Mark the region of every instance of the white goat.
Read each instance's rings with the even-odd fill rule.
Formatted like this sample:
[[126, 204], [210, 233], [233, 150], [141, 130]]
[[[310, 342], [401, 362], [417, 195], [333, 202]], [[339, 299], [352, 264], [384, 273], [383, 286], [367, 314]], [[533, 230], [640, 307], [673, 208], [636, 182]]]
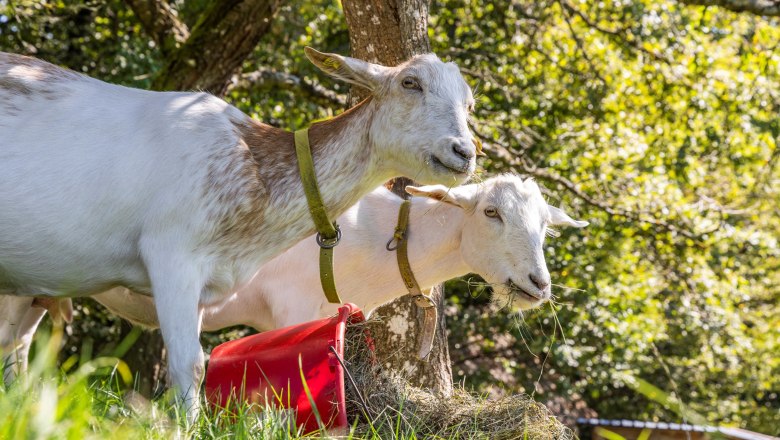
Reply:
[[[409, 260], [416, 278], [423, 289], [467, 273], [477, 273], [493, 285], [493, 301], [523, 309], [537, 307], [551, 296], [551, 284], [543, 253], [543, 242], [549, 226], [585, 227], [587, 222], [574, 220], [561, 210], [546, 203], [536, 183], [513, 175], [502, 175], [480, 183], [448, 189], [441, 186], [407, 187], [407, 191], [420, 197], [413, 197], [409, 225]], [[295, 324], [334, 314], [338, 306], [325, 302], [320, 285], [317, 246], [312, 239], [306, 239], [262, 266], [249, 284], [239, 289], [223, 302], [205, 308], [203, 323], [204, 330], [211, 331], [241, 324], [263, 331]], [[401, 199], [380, 186], [337, 219], [345, 236], [334, 252], [336, 285], [343, 300], [354, 303], [369, 313], [378, 306], [408, 293], [397, 268], [395, 253], [386, 250], [385, 245], [393, 233]], [[121, 287], [92, 297], [113, 312], [135, 323], [151, 327], [158, 326], [152, 301]]]
[[[169, 368], [173, 381], [193, 418], [203, 369], [203, 354], [199, 341], [201, 310], [246, 283], [260, 266], [314, 231], [299, 177], [291, 133], [256, 122], [222, 100], [205, 93], [152, 92], [111, 85], [33, 58], [0, 53], [0, 295], [0, 321], [6, 324], [0, 344], [4, 350], [12, 350], [19, 344], [17, 327], [28, 317], [33, 297], [89, 296], [119, 285], [152, 297], [170, 359]], [[317, 177], [330, 218], [336, 217], [383, 181], [402, 174], [427, 183], [457, 184], [467, 178], [475, 168], [475, 147], [466, 122], [473, 103], [471, 92], [454, 64], [442, 62], [433, 54], [419, 56], [392, 68], [307, 49], [309, 59], [328, 74], [372, 91], [373, 97], [338, 117], [312, 125], [309, 131]]]

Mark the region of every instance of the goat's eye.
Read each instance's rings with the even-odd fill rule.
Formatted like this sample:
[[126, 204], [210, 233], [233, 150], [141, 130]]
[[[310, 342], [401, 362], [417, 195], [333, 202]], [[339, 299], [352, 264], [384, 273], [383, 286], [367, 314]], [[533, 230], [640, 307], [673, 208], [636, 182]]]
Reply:
[[409, 89], [422, 91], [422, 87], [420, 86], [419, 82], [416, 78], [412, 77], [407, 77], [402, 80], [402, 85], [405, 89]]
[[498, 210], [494, 207], [490, 206], [486, 208], [485, 207], [484, 213], [487, 217], [494, 218], [499, 218]]

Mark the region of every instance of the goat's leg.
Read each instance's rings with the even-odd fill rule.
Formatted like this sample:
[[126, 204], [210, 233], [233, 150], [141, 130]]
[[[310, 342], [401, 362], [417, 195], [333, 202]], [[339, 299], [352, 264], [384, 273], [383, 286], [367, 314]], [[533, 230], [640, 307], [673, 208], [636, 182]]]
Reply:
[[30, 307], [25, 314], [20, 325], [17, 330], [17, 340], [19, 344], [15, 353], [16, 362], [19, 368], [19, 373], [25, 373], [27, 370], [29, 357], [29, 353], [34, 335], [47, 310], [39, 307]]
[[3, 379], [5, 383], [9, 383], [20, 373], [25, 372], [27, 365], [27, 356], [35, 329], [45, 313], [45, 310], [32, 307], [33, 298], [29, 297], [7, 296], [0, 296], [0, 366], [3, 370]]
[[[179, 260], [180, 264], [168, 264], [155, 266], [155, 270], [150, 270], [155, 305], [164, 342], [168, 352], [169, 373], [180, 400], [187, 412], [187, 418], [191, 423], [197, 417], [199, 409], [199, 389], [204, 373], [204, 355], [199, 340], [201, 317], [199, 302], [200, 295], [203, 285], [197, 272], [191, 266]], [[164, 270], [167, 266], [171, 270]]]

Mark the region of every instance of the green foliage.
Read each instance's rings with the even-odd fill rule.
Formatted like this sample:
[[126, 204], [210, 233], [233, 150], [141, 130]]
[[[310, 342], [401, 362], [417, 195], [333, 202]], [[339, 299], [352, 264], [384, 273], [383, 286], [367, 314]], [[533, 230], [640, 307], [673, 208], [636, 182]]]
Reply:
[[31, 439], [59, 438], [66, 439], [96, 438], [103, 437], [98, 433], [112, 431], [119, 438], [132, 438], [125, 426], [116, 422], [118, 412], [109, 402], [111, 393], [92, 394], [91, 389], [94, 384], [101, 383], [107, 386], [113, 381], [130, 381], [129, 371], [117, 358], [97, 358], [82, 365], [67, 376], [61, 376], [54, 366], [62, 336], [61, 331], [55, 331], [51, 339], [42, 334], [34, 362], [30, 365], [30, 374], [19, 378], [11, 386], [0, 386], [0, 438]]
[[[489, 157], [482, 162], [483, 174], [512, 170], [533, 176], [548, 188], [551, 200], [592, 224], [584, 230], [567, 231], [548, 241], [547, 254], [558, 304], [522, 314], [493, 310], [486, 300], [488, 289], [458, 281], [449, 284], [451, 341], [455, 376], [480, 391], [535, 391], [538, 398], [582, 400], [602, 417], [681, 420], [680, 405], [711, 423], [731, 424], [780, 435], [780, 315], [777, 311], [780, 288], [778, 136], [780, 29], [776, 20], [665, 1], [514, 1], [436, 0], [431, 5], [430, 39], [438, 55], [457, 62], [478, 93], [474, 128], [485, 141]], [[0, 50], [31, 54], [113, 82], [146, 88], [162, 57], [121, 0], [102, 2], [0, 0]], [[243, 70], [272, 69], [344, 94], [348, 88], [321, 76], [303, 57], [303, 45], [346, 54], [349, 42], [339, 3], [330, 1], [287, 3]], [[231, 89], [227, 99], [259, 118], [290, 129], [340, 111], [339, 105], [311, 97], [298, 86], [280, 87], [257, 83]], [[118, 324], [84, 301], [78, 311], [104, 321], [100, 326], [78, 319], [66, 353], [78, 353], [90, 337], [97, 353], [111, 353], [119, 338]], [[634, 383], [648, 383], [669, 394], [671, 409], [631, 388]], [[206, 1], [176, 1], [182, 20], [192, 26]]]
[[43, 1], [37, 0], [1, 0], [0, 5], [0, 50], [35, 56], [105, 80], [137, 87], [147, 87], [150, 73], [156, 69], [157, 63], [150, 41], [134, 18], [132, 13], [121, 1], [89, 2], [74, 0]]
[[[304, 56], [303, 46], [311, 46], [321, 51], [349, 54], [349, 40], [346, 25], [340, 6], [337, 2], [302, 2], [283, 6], [272, 28], [271, 33], [258, 46], [253, 57], [246, 61], [244, 70], [268, 69], [289, 74], [312, 83], [322, 83], [328, 88], [342, 94], [347, 94], [349, 86], [325, 76]], [[234, 90], [229, 96], [232, 103], [253, 116], [270, 124], [293, 129], [301, 128], [314, 120], [331, 116], [345, 110], [333, 104], [309, 99], [299, 88], [266, 87], [260, 84], [245, 90]]]
[[[677, 418], [657, 403], [640, 398], [621, 378], [627, 373], [673, 393], [713, 423], [732, 423], [777, 434], [780, 384], [778, 290], [778, 190], [778, 60], [776, 42], [780, 34], [774, 21], [717, 10], [681, 6], [673, 2], [543, 2], [486, 6], [479, 2], [435, 2], [431, 35], [437, 49], [467, 68], [480, 92], [477, 128], [495, 147], [516, 156], [515, 166], [544, 182], [555, 196], [592, 224], [583, 231], [566, 231], [548, 244], [548, 259], [557, 288], [559, 336], [553, 341], [554, 321], [549, 309], [528, 313], [519, 329], [508, 312], [497, 316], [478, 306], [466, 306], [470, 318], [454, 339], [459, 376], [482, 389], [510, 372], [523, 387], [532, 389], [548, 350], [545, 374], [556, 387], [541, 385], [548, 392], [581, 395], [601, 416], [623, 418]], [[486, 162], [487, 170], [500, 170], [512, 165], [502, 156]], [[482, 347], [458, 348], [470, 338]], [[514, 337], [495, 336], [507, 331]]]
[[291, 413], [270, 408], [258, 409], [255, 404], [237, 403], [226, 409], [203, 408], [200, 417], [190, 427], [185, 427], [184, 417], [178, 406], [171, 404], [171, 396], [167, 395], [151, 402], [138, 395], [123, 391], [130, 380], [129, 372], [123, 362], [115, 358], [98, 357], [70, 371], [57, 369], [55, 362], [62, 336], [61, 331], [55, 331], [50, 339], [43, 333], [39, 338], [39, 349], [29, 373], [8, 386], [0, 386], [0, 439], [96, 439], [103, 438], [126, 439], [166, 439], [173, 438], [234, 439], [288, 439], [302, 437]]

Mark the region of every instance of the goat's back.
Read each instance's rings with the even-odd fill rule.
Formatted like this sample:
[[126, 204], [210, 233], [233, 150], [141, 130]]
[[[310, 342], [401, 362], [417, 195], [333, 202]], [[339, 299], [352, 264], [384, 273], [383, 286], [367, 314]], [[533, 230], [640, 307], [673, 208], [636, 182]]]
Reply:
[[[112, 85], [29, 57], [0, 53], [0, 292], [26, 294], [58, 294], [76, 288], [82, 294], [103, 289], [118, 282], [141, 288], [149, 283], [138, 250], [140, 236], [154, 230], [183, 229], [203, 228], [208, 214], [204, 192], [209, 173], [221, 168], [210, 163], [215, 157], [227, 159], [240, 143], [232, 122], [246, 117], [241, 112], [219, 99], [205, 93], [151, 92]], [[188, 231], [195, 240], [198, 231]]]

